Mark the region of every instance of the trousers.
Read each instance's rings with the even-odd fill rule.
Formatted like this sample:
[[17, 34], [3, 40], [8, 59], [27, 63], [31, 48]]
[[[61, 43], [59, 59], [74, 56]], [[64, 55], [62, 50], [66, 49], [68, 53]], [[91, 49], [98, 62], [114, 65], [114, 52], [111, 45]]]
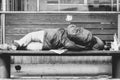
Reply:
[[15, 44], [16, 42], [21, 48], [21, 46], [26, 47], [27, 50], [42, 50], [44, 38], [45, 31], [43, 30], [40, 31], [32, 32], [25, 35], [25, 36], [18, 40], [14, 40]]

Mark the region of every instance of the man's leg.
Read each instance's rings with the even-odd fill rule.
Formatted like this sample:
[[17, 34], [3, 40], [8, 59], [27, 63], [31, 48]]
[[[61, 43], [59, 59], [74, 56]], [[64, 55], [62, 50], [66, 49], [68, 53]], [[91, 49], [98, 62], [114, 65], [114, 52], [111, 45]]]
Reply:
[[32, 42], [28, 44], [26, 48], [28, 50], [37, 51], [42, 50], [43, 43], [37, 42]]
[[[9, 45], [9, 44], [1, 44], [0, 47], [1, 50], [16, 50], [17, 48], [22, 46], [22, 47], [27, 47], [27, 49], [31, 50], [30, 49], [35, 49], [35, 50], [38, 49], [38, 46], [39, 46], [39, 49], [42, 49], [42, 46], [43, 46], [44, 34], [46, 33], [42, 30], [41, 31], [31, 32], [31, 33], [29, 33], [22, 38], [18, 40], [14, 40], [13, 44], [12, 45]], [[34, 44], [32, 43], [32, 44], [30, 44], [31, 42], [38, 42]], [[36, 44], [36, 47], [35, 47]], [[29, 45], [29, 46], [28, 45]], [[28, 46], [28, 47], [27, 46]]]
[[19, 46], [26, 46], [31, 42], [39, 42], [43, 43], [44, 35], [44, 31], [36, 31], [38, 32], [33, 32], [29, 33], [22, 38], [18, 40], [14, 40], [14, 42], [19, 44]]
[[[42, 30], [43, 31], [38, 31], [29, 33], [19, 40], [15, 40], [14, 43], [16, 44], [17, 42], [17, 46], [19, 46], [22, 47], [20, 46], [27, 47], [29, 44], [32, 45], [29, 43], [33, 42], [37, 42], [42, 43], [39, 45], [43, 46], [42, 45], [44, 38], [44, 31]], [[30, 46], [28, 47], [29, 49], [30, 47]], [[34, 43], [32, 43], [32, 44], [33, 44]], [[37, 45], [38, 45], [38, 44], [37, 43]], [[32, 47], [33, 46], [31, 46], [31, 47]], [[34, 47], [35, 49], [35, 46]]]

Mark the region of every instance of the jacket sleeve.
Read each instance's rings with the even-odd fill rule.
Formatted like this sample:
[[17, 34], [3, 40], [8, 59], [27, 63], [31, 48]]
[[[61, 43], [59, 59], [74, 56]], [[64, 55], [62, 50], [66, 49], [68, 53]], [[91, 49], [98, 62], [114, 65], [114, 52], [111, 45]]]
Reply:
[[[65, 49], [72, 50], [85, 50], [87, 48], [84, 46], [80, 46], [82, 45], [77, 44], [73, 41], [72, 41], [69, 39], [67, 34], [66, 31], [63, 31], [61, 37], [61, 41], [60, 41]], [[59, 35], [60, 35], [60, 34], [59, 33]]]
[[92, 48], [94, 50], [103, 50], [104, 48], [104, 43], [103, 42], [99, 37], [95, 36], [94, 35], [95, 43]]
[[68, 40], [70, 39], [67, 39], [64, 44], [64, 48], [70, 50], [84, 50], [88, 49], [84, 46], [79, 45], [74, 43], [75, 42]]

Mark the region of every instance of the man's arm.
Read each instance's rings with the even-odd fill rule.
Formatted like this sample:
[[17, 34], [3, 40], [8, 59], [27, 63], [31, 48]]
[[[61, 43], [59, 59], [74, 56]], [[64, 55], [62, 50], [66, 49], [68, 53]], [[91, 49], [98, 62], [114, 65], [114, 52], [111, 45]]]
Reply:
[[87, 50], [87, 47], [85, 46], [79, 45], [74, 43], [73, 41], [67, 40], [64, 45], [64, 49], [65, 48], [69, 50]]

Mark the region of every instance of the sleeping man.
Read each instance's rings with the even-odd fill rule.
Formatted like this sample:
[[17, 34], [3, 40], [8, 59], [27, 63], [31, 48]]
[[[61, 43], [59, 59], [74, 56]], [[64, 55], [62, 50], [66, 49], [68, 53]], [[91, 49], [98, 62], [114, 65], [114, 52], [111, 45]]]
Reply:
[[0, 45], [0, 49], [5, 50], [5, 49], [10, 50], [15, 50], [25, 48], [23, 49], [32, 50], [45, 50], [56, 49], [60, 49], [77, 50], [102, 50], [104, 47], [104, 45], [101, 39], [95, 36], [93, 36], [91, 32], [81, 27], [77, 27], [76, 25], [72, 24], [70, 25], [66, 28], [49, 29], [46, 29], [34, 32], [29, 33], [25, 35], [25, 36], [18, 40], [14, 40], [13, 44], [12, 45], [4, 44]]

